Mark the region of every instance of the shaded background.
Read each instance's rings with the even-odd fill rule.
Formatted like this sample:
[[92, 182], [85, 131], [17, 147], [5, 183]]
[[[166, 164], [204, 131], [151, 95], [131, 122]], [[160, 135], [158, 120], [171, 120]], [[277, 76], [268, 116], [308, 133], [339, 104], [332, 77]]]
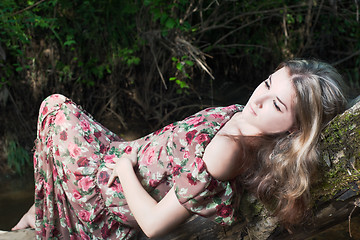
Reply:
[[[360, 29], [358, 0], [309, 0], [305, 1], [291, 0], [286, 1], [274, 0], [247, 1], [227, 0], [52, 0], [30, 1], [0, 0], [0, 175], [2, 198], [0, 211], [7, 212], [4, 216], [21, 214], [31, 203], [33, 185], [31, 151], [36, 134], [36, 121], [39, 105], [44, 98], [53, 93], [62, 93], [81, 105], [100, 122], [116, 133], [128, 139], [136, 138], [206, 107], [236, 103], [245, 103], [254, 88], [270, 74], [281, 61], [291, 58], [314, 58], [328, 62], [337, 67], [349, 86], [348, 96], [352, 98], [360, 94]], [[0, 229], [8, 228], [15, 219], [1, 223]], [[7, 207], [11, 203], [17, 207]], [[24, 196], [30, 200], [19, 199]]]

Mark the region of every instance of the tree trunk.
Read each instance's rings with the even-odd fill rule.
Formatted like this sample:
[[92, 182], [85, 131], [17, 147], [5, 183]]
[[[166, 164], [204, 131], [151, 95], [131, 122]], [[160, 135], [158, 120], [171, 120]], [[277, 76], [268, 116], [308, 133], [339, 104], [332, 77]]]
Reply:
[[[320, 143], [320, 158], [321, 160], [318, 175], [320, 179], [316, 185], [312, 186], [313, 208], [313, 217], [308, 221], [293, 229], [291, 234], [286, 230], [280, 226], [275, 218], [271, 217], [269, 211], [251, 195], [245, 194], [242, 199], [240, 210], [243, 218], [235, 224], [230, 227], [222, 227], [202, 217], [195, 216], [179, 227], [170, 234], [156, 239], [162, 240], [175, 239], [194, 239], [198, 240], [203, 239], [242, 239], [246, 240], [255, 239], [265, 239], [269, 240], [278, 239], [304, 239], [344, 221], [348, 218], [359, 214], [360, 210], [356, 206], [360, 207], [360, 151], [359, 147], [360, 139], [360, 103], [358, 103], [342, 114], [334, 118], [331, 122], [322, 132]], [[138, 239], [143, 240], [148, 238], [141, 233]]]

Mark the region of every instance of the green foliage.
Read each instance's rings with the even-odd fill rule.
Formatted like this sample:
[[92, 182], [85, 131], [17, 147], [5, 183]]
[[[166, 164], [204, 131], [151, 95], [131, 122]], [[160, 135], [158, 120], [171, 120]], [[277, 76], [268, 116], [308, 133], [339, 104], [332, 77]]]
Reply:
[[[56, 91], [73, 98], [102, 121], [102, 117], [114, 114], [125, 123], [119, 124], [125, 128], [127, 120], [136, 116], [151, 128], [156, 128], [165, 123], [182, 117], [208, 105], [238, 102], [244, 103], [252, 89], [275, 69], [278, 63], [285, 59], [297, 57], [316, 58], [335, 64], [345, 76], [352, 89], [360, 89], [360, 33], [357, 2], [338, 1], [262, 0], [258, 1], [170, 0], [45, 0], [28, 0], [24, 1], [2, 0], [0, 4], [0, 47], [6, 51], [6, 59], [0, 58], [0, 89], [9, 89], [13, 102], [9, 108], [12, 116], [25, 115], [36, 122], [34, 106], [38, 106], [43, 98]], [[10, 100], [2, 101], [3, 105], [9, 104]], [[15, 131], [23, 131], [14, 126]]]
[[24, 172], [26, 167], [31, 165], [29, 154], [23, 147], [19, 145], [19, 143], [13, 140], [12, 140], [8, 142], [7, 147], [7, 162], [9, 167], [14, 170], [17, 174], [22, 175]]
[[190, 2], [189, 0], [171, 1], [171, 2], [164, 0], [144, 0], [144, 5], [149, 7], [150, 12], [152, 16], [152, 21], [160, 24], [162, 36], [166, 37], [173, 30], [177, 29], [183, 31], [187, 31], [191, 29], [191, 24], [187, 21], [183, 21], [181, 18], [186, 10], [186, 8]]
[[189, 87], [187, 80], [191, 80], [191, 76], [187, 73], [187, 69], [188, 69], [194, 66], [194, 62], [190, 60], [189, 61], [187, 56], [183, 56], [181, 59], [175, 58], [177, 57], [172, 57], [172, 60], [175, 65], [177, 70], [176, 75], [178, 77], [170, 77], [169, 80], [171, 81], [175, 81], [175, 82], [180, 88], [175, 91], [179, 94], [183, 93], [183, 92], [187, 94], [190, 93], [186, 90], [190, 88]]
[[[25, 53], [29, 47], [31, 40], [37, 36], [43, 36], [43, 41], [55, 43], [59, 47], [60, 55], [56, 63], [56, 69], [62, 82], [79, 82], [89, 86], [94, 86], [94, 78], [103, 79], [106, 74], [111, 74], [114, 59], [120, 57], [129, 66], [140, 63], [140, 59], [134, 55], [139, 48], [132, 43], [136, 42], [134, 33], [136, 12], [138, 8], [136, 4], [129, 1], [101, 1], [89, 0], [85, 1], [51, 0], [36, 3], [32, 1], [19, 4], [11, 0], [5, 0], [0, 2], [0, 43], [6, 49], [8, 57], [15, 60], [5, 66], [6, 77], [10, 77], [31, 68], [27, 63], [29, 59]], [[69, 56], [73, 56], [71, 64], [67, 61]], [[113, 49], [120, 49], [113, 54]]]

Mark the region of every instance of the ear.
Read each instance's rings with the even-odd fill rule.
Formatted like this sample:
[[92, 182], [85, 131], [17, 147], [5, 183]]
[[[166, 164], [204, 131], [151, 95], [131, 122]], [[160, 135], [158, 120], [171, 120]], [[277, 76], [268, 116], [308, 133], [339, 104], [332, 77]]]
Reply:
[[294, 126], [290, 128], [287, 132], [289, 134], [291, 134], [299, 130], [300, 129], [296, 126]]

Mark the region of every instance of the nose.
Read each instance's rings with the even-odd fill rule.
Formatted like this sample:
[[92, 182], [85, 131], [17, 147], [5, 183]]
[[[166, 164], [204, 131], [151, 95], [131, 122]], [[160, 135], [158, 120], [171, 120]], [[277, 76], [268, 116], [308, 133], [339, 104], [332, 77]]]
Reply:
[[254, 101], [255, 105], [259, 108], [262, 108], [265, 100], [266, 99], [264, 95], [260, 96], [258, 96]]

